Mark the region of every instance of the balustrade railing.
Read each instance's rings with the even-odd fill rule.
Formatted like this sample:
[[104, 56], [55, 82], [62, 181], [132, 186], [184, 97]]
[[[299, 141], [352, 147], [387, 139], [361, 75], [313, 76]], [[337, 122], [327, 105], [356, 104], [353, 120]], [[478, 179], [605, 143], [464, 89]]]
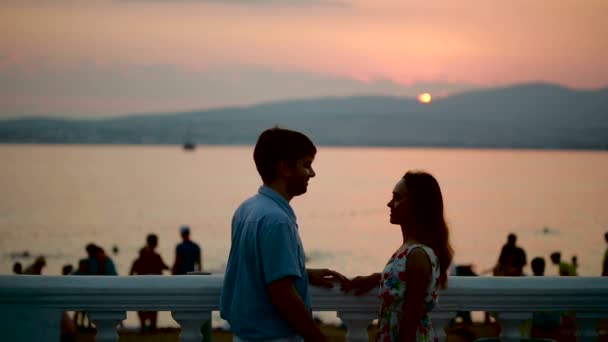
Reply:
[[[0, 277], [0, 341], [53, 341], [59, 338], [59, 323], [62, 311], [85, 311], [97, 328], [96, 340], [100, 342], [118, 341], [117, 324], [126, 318], [126, 311], [148, 310], [161, 311], [171, 311], [174, 319], [181, 327], [180, 340], [184, 342], [201, 342], [200, 329], [203, 323], [211, 319], [211, 311], [218, 311], [219, 299], [223, 277], [218, 275], [110, 277], [96, 276], [21, 276], [8, 275]], [[439, 304], [431, 314], [435, 329], [441, 340], [445, 339], [444, 328], [458, 311], [495, 311], [497, 319], [502, 326], [501, 339], [508, 342], [521, 339], [520, 326], [523, 321], [530, 318], [533, 311], [566, 311], [574, 313], [578, 324], [577, 334], [580, 341], [596, 341], [598, 319], [608, 317], [608, 278], [594, 277], [527, 277], [513, 278], [491, 277], [450, 277], [449, 288], [440, 292]], [[343, 293], [338, 289], [313, 288], [311, 292], [314, 311], [335, 311], [347, 328], [347, 342], [368, 342], [367, 327], [377, 316], [379, 302], [375, 291], [359, 297]]]

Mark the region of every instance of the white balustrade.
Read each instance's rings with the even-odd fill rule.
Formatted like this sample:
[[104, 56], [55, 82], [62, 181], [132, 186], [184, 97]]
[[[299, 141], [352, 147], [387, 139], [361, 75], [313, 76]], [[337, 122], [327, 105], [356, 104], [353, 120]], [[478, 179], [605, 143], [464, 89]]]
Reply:
[[[201, 341], [200, 327], [206, 321], [211, 319], [211, 312], [219, 309], [219, 298], [223, 279], [221, 275], [109, 277], [99, 276], [30, 276], [0, 275], [0, 329], [4, 341], [24, 341], [55, 340], [59, 335], [59, 321], [63, 311], [86, 311], [98, 329], [97, 341], [117, 341], [116, 325], [125, 318], [125, 311], [170, 311], [182, 328], [181, 342]], [[489, 311], [497, 313], [497, 319], [503, 326], [501, 338], [506, 341], [514, 341], [520, 338], [519, 325], [535, 311], [565, 311], [574, 313], [577, 321], [579, 340], [583, 342], [597, 339], [596, 325], [599, 318], [608, 318], [608, 277], [527, 277], [513, 278], [491, 277], [450, 277], [447, 290], [440, 291], [439, 303], [431, 315], [436, 332], [442, 340], [445, 336], [442, 330], [457, 311]], [[368, 340], [367, 328], [373, 319], [377, 318], [379, 303], [375, 289], [362, 296], [344, 294], [338, 289], [313, 288], [311, 292], [313, 309], [317, 311], [335, 311], [348, 328], [347, 342], [362, 342]]]
[[508, 312], [503, 312], [497, 313], [496, 319], [501, 323], [502, 329], [500, 336], [502, 341], [509, 342], [515, 342], [521, 340], [521, 335], [520, 328], [523, 322], [528, 319], [532, 318], [532, 312]]
[[87, 313], [89, 318], [95, 325], [97, 329], [96, 340], [98, 342], [114, 342], [118, 341], [118, 336], [116, 328], [126, 317], [125, 311], [93, 311]]
[[180, 339], [181, 342], [200, 342], [202, 337], [201, 328], [206, 321], [211, 321], [211, 311], [173, 311], [172, 316], [175, 320], [175, 321], [179, 323], [181, 328]]

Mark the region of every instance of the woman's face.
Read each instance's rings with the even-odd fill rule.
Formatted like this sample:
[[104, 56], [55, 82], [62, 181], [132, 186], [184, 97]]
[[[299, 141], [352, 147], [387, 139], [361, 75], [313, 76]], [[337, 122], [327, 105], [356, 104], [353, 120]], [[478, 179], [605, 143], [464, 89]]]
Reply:
[[402, 177], [398, 183], [395, 186], [392, 193], [392, 199], [386, 204], [390, 209], [390, 222], [393, 224], [399, 224], [403, 223], [406, 215], [407, 209], [407, 194], [405, 181]]

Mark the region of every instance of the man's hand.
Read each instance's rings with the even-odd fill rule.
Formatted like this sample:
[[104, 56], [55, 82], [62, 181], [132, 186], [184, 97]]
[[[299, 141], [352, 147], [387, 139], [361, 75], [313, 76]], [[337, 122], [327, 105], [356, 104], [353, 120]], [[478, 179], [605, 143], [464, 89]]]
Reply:
[[309, 281], [311, 285], [323, 287], [328, 288], [334, 288], [334, 282], [339, 281], [342, 288], [349, 282], [348, 278], [337, 272], [332, 270], [326, 269], [307, 269]]
[[380, 273], [375, 273], [368, 276], [359, 276], [352, 279], [341, 289], [346, 292], [353, 290], [355, 295], [361, 295], [366, 293], [378, 286], [380, 281], [381, 277]]

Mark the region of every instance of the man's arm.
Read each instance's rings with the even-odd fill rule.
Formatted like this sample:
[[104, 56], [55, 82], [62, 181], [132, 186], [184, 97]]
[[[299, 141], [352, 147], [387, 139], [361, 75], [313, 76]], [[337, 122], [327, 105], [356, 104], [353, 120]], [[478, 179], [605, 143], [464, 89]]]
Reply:
[[181, 265], [182, 260], [182, 256], [181, 255], [176, 253], [175, 261], [173, 266], [172, 269], [172, 274], [175, 275], [178, 273], [179, 268]]
[[199, 247], [198, 258], [197, 265], [195, 267], [197, 271], [201, 272], [203, 270], [202, 257], [202, 252], [200, 248]]
[[113, 262], [110, 258], [106, 257], [104, 260], [104, 274], [107, 275], [118, 275], [117, 271]]
[[164, 261], [160, 255], [158, 255], [159, 264], [161, 267], [161, 274], [163, 270], [169, 270], [169, 269], [168, 265], [164, 263]]
[[284, 318], [295, 331], [299, 335], [303, 337], [305, 341], [318, 342], [324, 342], [328, 340], [321, 332], [315, 323], [309, 311], [301, 297], [299, 296], [294, 287], [294, 279], [291, 277], [284, 277], [267, 285], [268, 292], [270, 299], [282, 318]]

